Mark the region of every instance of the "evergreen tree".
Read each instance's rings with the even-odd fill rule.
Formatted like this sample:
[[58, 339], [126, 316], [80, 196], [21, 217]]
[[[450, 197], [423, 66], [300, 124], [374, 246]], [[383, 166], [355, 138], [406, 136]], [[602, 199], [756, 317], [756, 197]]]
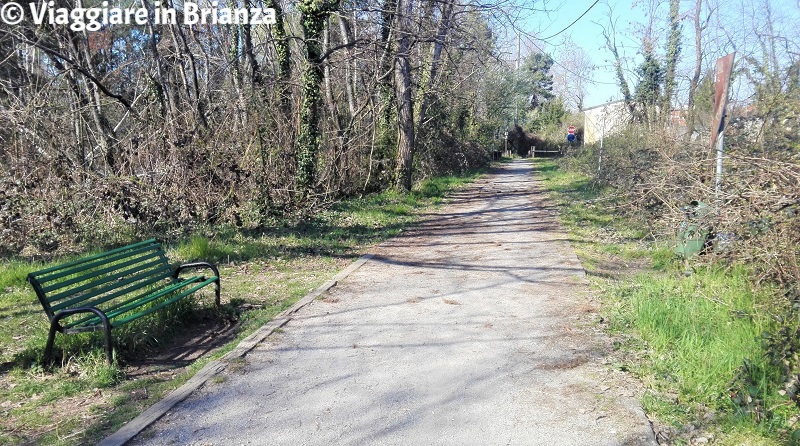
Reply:
[[554, 61], [550, 55], [545, 53], [535, 53], [526, 59], [521, 70], [522, 76], [527, 77], [526, 80], [530, 89], [528, 99], [528, 106], [532, 109], [537, 108], [554, 97], [553, 90], [553, 78], [551, 71]]
[[665, 78], [665, 73], [663, 68], [652, 52], [648, 51], [642, 64], [636, 69], [636, 73], [640, 78], [635, 90], [634, 99], [638, 106], [638, 118], [646, 122], [650, 122], [656, 115], [655, 108], [662, 98], [662, 88]]

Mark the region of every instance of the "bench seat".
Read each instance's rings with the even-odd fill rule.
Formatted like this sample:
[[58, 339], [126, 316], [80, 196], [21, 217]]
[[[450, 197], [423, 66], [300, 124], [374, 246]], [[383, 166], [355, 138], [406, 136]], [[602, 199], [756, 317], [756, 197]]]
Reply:
[[[215, 284], [215, 303], [220, 306], [220, 280], [217, 266], [207, 262], [193, 262], [174, 267], [169, 263], [161, 244], [152, 239], [30, 273], [26, 279], [32, 286], [50, 322], [50, 329], [44, 355], [45, 363], [49, 362], [56, 332], [67, 334], [91, 331], [103, 331], [105, 335], [106, 356], [109, 364], [113, 363], [111, 333], [112, 329], [164, 308], [211, 284]], [[211, 275], [199, 275], [193, 274], [183, 277], [182, 273], [199, 269], [210, 270]]]

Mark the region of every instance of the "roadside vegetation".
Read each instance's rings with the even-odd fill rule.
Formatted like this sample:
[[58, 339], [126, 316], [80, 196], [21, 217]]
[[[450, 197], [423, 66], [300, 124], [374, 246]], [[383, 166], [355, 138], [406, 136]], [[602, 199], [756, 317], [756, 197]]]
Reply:
[[[210, 228], [168, 246], [168, 256], [177, 261], [207, 260], [220, 264], [223, 292], [222, 309], [213, 308], [213, 291], [168, 311], [158, 312], [136, 324], [124, 326], [114, 332], [117, 362], [112, 366], [106, 365], [101, 334], [56, 335], [56, 367], [45, 367], [40, 363], [49, 323], [25, 278], [27, 273], [50, 263], [15, 258], [0, 262], [0, 443], [58, 445], [94, 444], [187, 380], [210, 360], [219, 357], [248, 335], [345, 267], [369, 247], [399, 232], [417, 219], [420, 213], [440, 203], [447, 192], [459, 187], [477, 176], [477, 171], [460, 177], [443, 177], [422, 182], [409, 193], [388, 192], [340, 202], [318, 212], [312, 217], [282, 220], [272, 227], [250, 232], [234, 229]], [[51, 259], [57, 263], [69, 258]]]
[[[78, 444], [96, 439], [181, 382], [210, 355], [200, 347], [163, 367], [139, 366], [136, 357], [168, 356], [166, 345], [226, 345], [266, 321], [357, 256], [366, 247], [396, 233], [461, 180], [432, 180], [477, 170], [504, 152], [526, 156], [533, 149], [567, 155], [558, 162], [537, 161], [538, 172], [561, 203], [564, 222], [582, 242], [578, 250], [606, 302], [604, 319], [617, 338], [624, 368], [634, 371], [646, 383], [646, 408], [660, 424], [663, 443], [775, 444], [800, 442], [800, 31], [798, 9], [779, 2], [632, 1], [632, 14], [597, 1], [585, 11], [589, 16], [548, 37], [530, 34], [552, 21], [549, 2], [365, 0], [252, 1], [249, 6], [273, 8], [276, 21], [269, 27], [211, 24], [200, 29], [191, 24], [105, 25], [95, 31], [77, 32], [69, 26], [39, 26], [30, 20], [0, 25], [0, 241], [0, 443]], [[208, 260], [220, 263], [227, 302], [221, 310], [209, 307], [204, 296], [116, 333], [120, 364], [108, 368], [91, 335], [58, 341], [59, 369], [47, 371], [38, 364], [47, 325], [25, 281], [26, 272], [60, 260], [153, 237], [166, 244], [173, 261]], [[734, 53], [730, 101], [726, 113], [724, 177], [715, 191], [712, 134], [720, 127], [715, 106], [716, 59]], [[672, 248], [687, 205], [696, 200], [712, 206], [708, 219], [696, 223], [711, 235], [703, 254], [678, 260]], [[586, 104], [598, 68], [614, 70], [617, 102]], [[563, 31], [597, 35], [593, 48], [579, 48]], [[574, 146], [564, 147], [569, 127], [574, 126]]]
[[[619, 367], [636, 374], [644, 385], [643, 406], [654, 423], [660, 444], [780, 445], [800, 443], [800, 201], [800, 67], [796, 11], [784, 15], [771, 1], [759, 2], [736, 16], [746, 18], [729, 24], [724, 17], [738, 6], [697, 2], [688, 10], [678, 0], [649, 4], [652, 22], [638, 33], [642, 43], [631, 75], [613, 11], [608, 12], [602, 34], [619, 85], [619, 101], [583, 109], [583, 115], [550, 115], [557, 124], [532, 129], [563, 149], [561, 159], [537, 161], [537, 173], [560, 205], [562, 219], [578, 241], [576, 247], [604, 303], [602, 321], [615, 340]], [[718, 117], [714, 106], [726, 103], [721, 175], [716, 168]], [[725, 90], [717, 59], [733, 60], [730, 94]], [[564, 138], [568, 124], [577, 126], [575, 142], [568, 146]], [[692, 241], [698, 250], [675, 250], [680, 241]], [[540, 109], [525, 116], [529, 123], [544, 116]], [[680, 28], [693, 25], [693, 39], [686, 39]], [[713, 37], [719, 30], [726, 31], [726, 42]], [[561, 135], [546, 134], [545, 128], [561, 129]]]
[[796, 380], [791, 368], [795, 357], [787, 353], [792, 344], [777, 341], [780, 333], [796, 329], [797, 321], [788, 321], [794, 311], [786, 300], [784, 288], [777, 281], [763, 280], [763, 266], [737, 260], [731, 253], [706, 253], [685, 261], [674, 252], [677, 236], [677, 226], [656, 233], [649, 214], [631, 211], [630, 194], [606, 182], [601, 182], [575, 167], [592, 155], [587, 152], [558, 160], [536, 160], [536, 173], [559, 206], [562, 221], [577, 240], [576, 249], [603, 304], [601, 321], [614, 340], [616, 367], [633, 373], [644, 385], [642, 405], [654, 424], [660, 444], [780, 445], [797, 443], [800, 438]]

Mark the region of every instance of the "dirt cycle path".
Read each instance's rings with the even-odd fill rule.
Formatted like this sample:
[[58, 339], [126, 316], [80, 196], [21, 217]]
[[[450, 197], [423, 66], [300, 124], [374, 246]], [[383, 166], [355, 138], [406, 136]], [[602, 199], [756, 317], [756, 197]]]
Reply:
[[635, 392], [605, 363], [610, 341], [591, 324], [598, 318], [582, 268], [557, 220], [556, 214], [537, 185], [529, 162], [519, 161], [502, 166], [453, 196], [452, 201], [411, 230], [372, 250], [373, 257], [319, 298], [295, 313], [284, 327], [246, 355], [243, 362], [210, 381], [133, 440], [132, 444], [237, 445], [655, 445], [652, 429], [635, 398]]

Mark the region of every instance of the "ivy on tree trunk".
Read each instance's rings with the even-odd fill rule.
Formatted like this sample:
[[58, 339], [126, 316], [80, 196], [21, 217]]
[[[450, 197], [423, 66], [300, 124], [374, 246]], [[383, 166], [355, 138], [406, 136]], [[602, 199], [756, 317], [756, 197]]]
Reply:
[[298, 165], [297, 180], [301, 192], [304, 196], [313, 186], [316, 180], [316, 158], [321, 146], [321, 141], [319, 128], [321, 99], [320, 88], [323, 78], [321, 36], [329, 15], [338, 10], [339, 0], [330, 1], [316, 0], [300, 0], [297, 7], [301, 15], [300, 20], [303, 31], [305, 44], [305, 67], [301, 78], [302, 95], [299, 132], [296, 144]]

